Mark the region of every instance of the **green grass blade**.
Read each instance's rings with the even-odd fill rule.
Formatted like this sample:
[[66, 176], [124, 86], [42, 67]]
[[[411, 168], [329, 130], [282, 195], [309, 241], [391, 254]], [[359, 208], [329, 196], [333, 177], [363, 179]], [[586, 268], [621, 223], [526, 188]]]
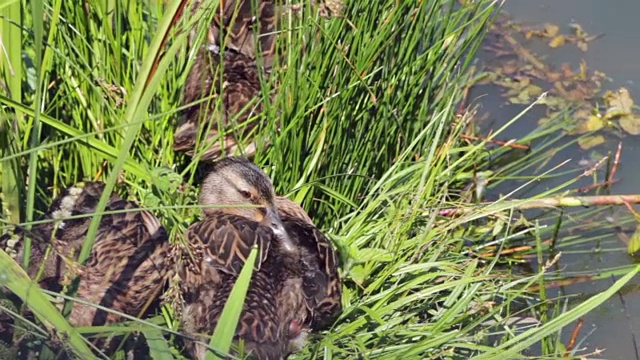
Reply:
[[[228, 354], [244, 304], [245, 297], [251, 280], [258, 252], [257, 246], [253, 246], [249, 256], [241, 271], [239, 276], [231, 291], [230, 295], [225, 304], [217, 326], [210, 340], [210, 347], [224, 354]], [[209, 350], [205, 356], [205, 360], [215, 360], [224, 358]]]
[[521, 354], [519, 352], [525, 350], [544, 338], [559, 331], [572, 322], [583, 316], [603, 303], [613, 296], [639, 272], [640, 266], [638, 266], [615, 282], [611, 287], [604, 291], [579, 304], [572, 309], [552, 319], [541, 328], [537, 328], [529, 330], [490, 350], [481, 355], [472, 358], [478, 360], [492, 359], [499, 355], [502, 359], [521, 358]]
[[[350, 0], [340, 16], [321, 17], [313, 5], [284, 13], [278, 47], [282, 52], [260, 92], [265, 106], [253, 131], [268, 138], [270, 146], [257, 150], [255, 161], [269, 173], [279, 194], [288, 194], [303, 206], [340, 251], [344, 312], [330, 330], [315, 334], [297, 358], [447, 358], [457, 349], [470, 350], [469, 356], [482, 354], [516, 337], [522, 329], [504, 325], [504, 319], [521, 315], [539, 320], [541, 329], [562, 327], [552, 321], [558, 316], [566, 326], [572, 318], [553, 311], [554, 301], [516, 310], [512, 309], [529, 297], [528, 286], [547, 283], [567, 273], [523, 275], [501, 265], [513, 259], [505, 255], [488, 261], [473, 261], [467, 254], [505, 248], [514, 241], [528, 242], [529, 230], [513, 231], [513, 203], [498, 200], [491, 206], [475, 205], [480, 187], [518, 199], [552, 196], [573, 183], [551, 186], [535, 195], [523, 194], [540, 181], [567, 170], [550, 162], [550, 154], [572, 143], [558, 135], [565, 126], [562, 117], [518, 140], [533, 145], [527, 154], [517, 155], [505, 147], [492, 147], [489, 140], [505, 134], [503, 129], [493, 132], [486, 142], [462, 142], [459, 135], [472, 131], [474, 120], [458, 111], [471, 78], [469, 66], [499, 2], [443, 0], [379, 1]], [[155, 213], [174, 238], [199, 216], [194, 179], [198, 162], [173, 152], [172, 136], [181, 111], [180, 99], [193, 55], [204, 40], [217, 0], [199, 14], [183, 16], [174, 30], [168, 28], [182, 2], [89, 1], [84, 7], [60, 0], [44, 1], [42, 29], [36, 36], [31, 2], [11, 0], [0, 5], [4, 44], [11, 44], [7, 57], [0, 57], [2, 80], [11, 91], [0, 95], [2, 110], [2, 187], [4, 222], [24, 222], [28, 165], [37, 155], [38, 171], [30, 166], [30, 212], [43, 210], [61, 188], [94, 177], [98, 169], [103, 169], [108, 187], [96, 212], [100, 214], [118, 176], [123, 181], [116, 191]], [[177, 312], [167, 311], [148, 333], [145, 323], [124, 315], [131, 323], [74, 330], [104, 336], [142, 331], [148, 337], [153, 357], [178, 356]], [[232, 327], [236, 322], [242, 296], [235, 294], [211, 340], [212, 352], [234, 350]], [[543, 338], [542, 352], [549, 358], [563, 353], [550, 335]], [[90, 251], [100, 215], [95, 217], [81, 259]], [[627, 267], [589, 275], [594, 279], [629, 273]], [[32, 119], [38, 117], [43, 129], [36, 148], [29, 146], [37, 129]], [[462, 217], [441, 216], [440, 208], [464, 209]], [[557, 242], [583, 246], [585, 239], [571, 235]], [[517, 355], [526, 344], [511, 342], [503, 350]], [[186, 37], [197, 27], [200, 41], [188, 48]], [[550, 245], [531, 241], [540, 260]], [[46, 37], [44, 50], [37, 58], [33, 40]], [[541, 221], [535, 237], [540, 240], [546, 223]], [[22, 63], [13, 78], [7, 68]], [[42, 65], [36, 70], [33, 63], [42, 54]], [[484, 326], [489, 319], [499, 326]], [[14, 34], [7, 39], [6, 28]]]
[[[124, 121], [132, 125], [128, 129], [127, 134], [120, 148], [117, 159], [108, 178], [105, 183], [105, 189], [96, 208], [98, 212], [103, 211], [118, 178], [119, 174], [130, 155], [129, 151], [139, 132], [142, 125], [134, 120], [147, 116], [147, 109], [161, 77], [168, 66], [175, 56], [181, 41], [177, 41], [163, 54], [161, 47], [171, 28], [172, 23], [182, 4], [185, 0], [171, 2], [164, 15], [158, 32], [155, 36], [151, 45], [151, 49], [144, 62], [126, 112]], [[102, 215], [97, 215], [91, 222], [87, 233], [87, 237], [80, 252], [79, 261], [84, 262], [89, 256]], [[156, 72], [152, 74], [155, 58], [162, 58]], [[186, 38], [186, 34], [181, 36], [183, 42]]]
[[[46, 85], [45, 73], [46, 69], [43, 65], [43, 51], [44, 33], [43, 22], [38, 19], [43, 19], [44, 11], [44, 4], [42, 0], [34, 0], [30, 2], [32, 14], [32, 18], [37, 20], [33, 22], [34, 48], [35, 52], [34, 57], [34, 65], [37, 76], [36, 83], [35, 101], [33, 106], [34, 110], [33, 123], [30, 129], [30, 133], [31, 137], [29, 143], [30, 148], [35, 149], [39, 146], [42, 128], [41, 127], [40, 118], [43, 101], [43, 89]], [[34, 219], [35, 196], [37, 187], [33, 183], [27, 188], [26, 209], [26, 221], [29, 222]], [[28, 177], [31, 179], [36, 179], [39, 168], [38, 163], [38, 158], [39, 152], [36, 150], [30, 153], [28, 171]], [[31, 239], [28, 235], [23, 238], [23, 266], [28, 269], [30, 259], [31, 247]]]
[[[78, 142], [83, 143], [91, 148], [96, 150], [109, 159], [114, 160], [118, 158], [119, 151], [112, 146], [94, 137], [89, 137], [83, 132], [59, 120], [44, 114], [40, 114], [40, 120], [47, 125], [60, 132], [74, 138], [78, 138]], [[143, 165], [128, 157], [123, 166], [124, 170], [131, 173], [140, 178], [146, 180], [151, 180], [151, 172]], [[32, 109], [9, 98], [0, 94], [0, 103], [31, 116], [36, 115]]]
[[[4, 83], [8, 91], [8, 95], [18, 103], [22, 101], [22, 81], [23, 77], [22, 64], [22, 52], [23, 48], [22, 41], [22, 3], [18, 0], [5, 2], [0, 8], [0, 36], [2, 40], [2, 46], [0, 50], [0, 81]], [[2, 162], [2, 215], [11, 222], [19, 223], [21, 219], [20, 193], [22, 180], [20, 175], [21, 171], [18, 167], [17, 161]], [[14, 123], [23, 118], [23, 113], [17, 110], [12, 114], [0, 109], [0, 143], [2, 155], [9, 155], [15, 151], [17, 142], [19, 144], [18, 136], [14, 131]]]
[[21, 299], [52, 334], [56, 334], [61, 339], [66, 339], [65, 343], [72, 348], [75, 353], [85, 359], [97, 359], [89, 348], [85, 339], [81, 336], [75, 330], [60, 313], [49, 301], [42, 292], [37, 285], [32, 282], [22, 268], [5, 252], [0, 249], [0, 269], [2, 269], [0, 276], [0, 285], [7, 288]]
[[170, 349], [161, 331], [157, 329], [150, 328], [146, 328], [143, 332], [149, 348], [149, 354], [151, 359], [158, 360], [174, 360], [175, 358], [172, 354]]

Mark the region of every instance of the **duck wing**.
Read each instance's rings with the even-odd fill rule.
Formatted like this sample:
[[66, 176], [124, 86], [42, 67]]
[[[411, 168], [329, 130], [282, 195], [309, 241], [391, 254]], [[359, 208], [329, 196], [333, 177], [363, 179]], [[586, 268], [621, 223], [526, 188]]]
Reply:
[[330, 241], [314, 226], [299, 218], [283, 217], [283, 223], [287, 232], [292, 239], [301, 249], [302, 261], [305, 266], [302, 286], [308, 306], [312, 314], [311, 326], [315, 329], [324, 327], [334, 321], [341, 310], [341, 283], [338, 271], [338, 261], [336, 253]]
[[[289, 326], [283, 322], [278, 311], [278, 295], [286, 277], [281, 270], [281, 262], [276, 258], [279, 254], [270, 254], [270, 244], [275, 236], [270, 229], [244, 217], [221, 213], [208, 216], [205, 220], [195, 223], [186, 231], [185, 235], [191, 258], [187, 263], [178, 269], [182, 281], [181, 286], [186, 306], [183, 313], [184, 329], [188, 334], [210, 334], [215, 328], [237, 278], [248, 257], [253, 246], [258, 246], [259, 250], [258, 260], [245, 299], [243, 310], [236, 329], [235, 338], [243, 340], [246, 351], [261, 359], [280, 359], [286, 350], [285, 329]], [[192, 342], [187, 342], [188, 350], [194, 358], [203, 359], [206, 350], [203, 346]]]
[[[63, 190], [42, 218], [51, 221], [33, 226], [29, 234], [34, 239], [28, 273], [33, 279], [42, 270], [39, 283], [50, 290], [60, 291], [70, 270], [80, 276], [76, 297], [90, 303], [99, 305], [134, 316], [140, 315], [148, 300], [156, 298], [164, 284], [168, 269], [166, 261], [169, 245], [167, 235], [157, 218], [148, 211], [140, 210], [135, 203], [121, 199], [117, 194], [113, 193], [104, 211], [128, 211], [114, 214], [103, 214], [89, 258], [84, 265], [76, 264], [75, 259], [83, 246], [92, 217], [87, 215], [94, 214], [105, 184], [101, 182], [84, 182]], [[76, 325], [95, 325], [116, 321], [119, 317], [102, 310], [98, 310], [93, 306], [75, 303], [69, 320]], [[46, 248], [51, 245], [54, 251], [46, 257]], [[22, 256], [23, 249], [19, 248], [18, 256]], [[25, 233], [18, 233], [21, 238]]]
[[[139, 209], [135, 203], [117, 198], [110, 201], [106, 209], [108, 211], [126, 211], [104, 216], [99, 227], [91, 254], [83, 269], [77, 295], [78, 297], [111, 309], [134, 316], [139, 316], [157, 299], [166, 282], [169, 268], [168, 263], [169, 245], [167, 233], [155, 216], [147, 211]], [[70, 319], [79, 319], [74, 322], [94, 326], [114, 322], [118, 317], [112, 313], [75, 303]]]
[[296, 218], [301, 220], [315, 227], [315, 225], [309, 216], [303, 208], [299, 205], [293, 201], [285, 197], [281, 196], [276, 196], [275, 199], [276, 206], [282, 218], [283, 217]]
[[301, 256], [305, 271], [302, 284], [308, 307], [312, 311], [312, 328], [321, 328], [332, 322], [341, 310], [341, 282], [338, 271], [338, 261], [336, 252], [330, 241], [318, 230], [309, 216], [300, 205], [285, 197], [276, 196], [276, 204], [285, 228], [292, 240], [301, 250]]

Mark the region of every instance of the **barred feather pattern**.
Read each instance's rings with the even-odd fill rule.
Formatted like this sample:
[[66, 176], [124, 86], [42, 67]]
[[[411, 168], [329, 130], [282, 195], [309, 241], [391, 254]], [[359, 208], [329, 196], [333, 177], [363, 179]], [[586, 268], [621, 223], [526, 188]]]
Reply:
[[[41, 286], [52, 291], [60, 291], [70, 274], [80, 276], [76, 297], [86, 302], [99, 305], [111, 310], [133, 316], [138, 316], [145, 312], [150, 300], [157, 299], [165, 284], [169, 267], [166, 261], [169, 248], [167, 234], [157, 218], [149, 212], [138, 208], [137, 204], [122, 199], [114, 192], [104, 211], [127, 211], [113, 214], [103, 214], [89, 258], [83, 266], [74, 261], [86, 238], [91, 216], [66, 219], [70, 217], [94, 214], [105, 185], [100, 182], [85, 182], [66, 189], [53, 203], [42, 219], [52, 221], [33, 226], [29, 234], [33, 240], [30, 264], [27, 272], [31, 278], [37, 278]], [[121, 321], [121, 317], [113, 312], [98, 309], [94, 306], [75, 303], [68, 321], [77, 326], [102, 325]], [[18, 260], [23, 257], [22, 240], [16, 247]], [[15, 232], [21, 239], [25, 233], [21, 228]], [[47, 247], [53, 249], [47, 257]]]
[[[185, 307], [183, 314], [185, 332], [205, 343], [215, 328], [225, 303], [241, 269], [247, 259], [253, 245], [258, 245], [260, 251], [236, 333], [235, 340], [243, 340], [246, 351], [255, 359], [282, 359], [302, 347], [308, 333], [325, 327], [334, 321], [341, 310], [341, 283], [337, 268], [337, 255], [330, 242], [313, 224], [309, 217], [300, 206], [283, 197], [276, 197], [276, 203], [286, 230], [298, 249], [296, 254], [278, 252], [277, 239], [270, 229], [246, 218], [220, 212], [192, 225], [185, 234], [188, 249], [196, 249], [184, 255], [179, 271]], [[204, 359], [206, 346], [187, 340], [187, 350], [194, 359]]]

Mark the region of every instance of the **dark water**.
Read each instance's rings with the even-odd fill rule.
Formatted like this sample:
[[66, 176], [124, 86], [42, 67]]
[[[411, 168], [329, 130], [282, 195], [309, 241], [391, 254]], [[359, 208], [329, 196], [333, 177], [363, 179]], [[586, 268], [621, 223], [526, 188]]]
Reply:
[[[570, 45], [556, 50], [545, 47], [534, 47], [534, 51], [541, 55], [547, 55], [546, 62], [558, 66], [566, 61], [577, 67], [583, 58], [591, 70], [599, 70], [607, 74], [611, 81], [603, 83], [603, 90], [610, 89], [614, 91], [623, 86], [629, 90], [636, 103], [640, 103], [640, 0], [603, 1], [599, 0], [506, 0], [505, 9], [516, 21], [532, 25], [550, 23], [559, 25], [563, 32], [568, 32], [570, 23], [580, 24], [590, 35], [605, 34], [601, 38], [589, 44], [589, 51], [583, 52]], [[594, 355], [589, 358], [622, 359], [637, 359], [637, 353], [633, 333], [637, 333], [635, 341], [640, 342], [640, 278], [632, 280], [620, 296], [616, 296], [586, 317], [579, 339], [587, 339], [580, 345], [587, 348], [589, 353], [597, 349], [604, 350], [600, 355]], [[587, 244], [581, 248], [586, 252], [564, 256], [561, 266], [568, 271], [608, 269], [618, 266], [635, 264], [637, 260], [626, 254], [625, 244], [618, 238], [613, 229], [600, 229], [599, 233], [608, 237], [607, 246], [603, 246], [607, 251], [590, 251], [598, 244]], [[612, 194], [640, 194], [640, 154], [640, 137], [628, 136], [615, 140], [600, 150], [602, 154], [608, 149], [615, 150], [618, 141], [622, 141], [623, 150], [616, 178], [623, 180], [611, 188]], [[496, 129], [502, 120], [508, 120], [519, 112], [523, 107], [502, 106], [504, 100], [489, 93], [480, 103], [497, 121], [490, 126]], [[568, 293], [579, 294], [585, 299], [611, 285], [613, 279], [579, 284], [566, 289]], [[529, 118], [519, 122], [500, 138], [507, 139], [525, 134], [535, 128], [539, 114], [531, 113]], [[588, 152], [582, 151], [576, 146], [568, 149], [556, 157], [558, 162], [564, 159], [572, 159], [568, 167], [579, 167], [578, 162], [588, 156]], [[569, 179], [557, 179], [542, 187], [552, 187]], [[566, 345], [572, 329], [565, 329], [563, 338]], [[590, 185], [588, 180], [575, 186]], [[624, 209], [617, 209], [620, 213], [624, 213]]]

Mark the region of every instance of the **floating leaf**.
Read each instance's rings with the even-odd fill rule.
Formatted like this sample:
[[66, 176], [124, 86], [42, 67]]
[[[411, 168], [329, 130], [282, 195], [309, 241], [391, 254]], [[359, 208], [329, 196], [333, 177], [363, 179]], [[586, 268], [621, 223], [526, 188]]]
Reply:
[[579, 37], [583, 38], [588, 36], [588, 33], [584, 30], [580, 24], [576, 23], [571, 23], [573, 24], [569, 24], [569, 27], [573, 29], [576, 36]]
[[525, 33], [525, 38], [526, 40], [530, 40], [535, 34], [535, 31], [530, 30]]
[[620, 88], [617, 92], [607, 91], [603, 98], [605, 102], [607, 109], [604, 115], [606, 119], [610, 119], [631, 114], [634, 103], [629, 91], [625, 88]]
[[584, 136], [578, 139], [578, 143], [581, 148], [585, 150], [589, 149], [604, 143], [605, 141], [604, 137], [601, 135], [593, 135], [591, 136]]
[[531, 79], [527, 78], [521, 78], [518, 82], [519, 86], [513, 88], [507, 92], [507, 96], [511, 96], [508, 101], [514, 104], [527, 104], [532, 103], [533, 99], [541, 95], [543, 91], [541, 87], [531, 84]]
[[587, 80], [588, 78], [588, 67], [586, 62], [583, 58], [580, 63], [580, 68], [579, 79], [582, 80]]
[[561, 97], [547, 94], [548, 95], [539, 101], [539, 104], [543, 104], [553, 109], [559, 109], [566, 108], [568, 104], [566, 100]]
[[478, 85], [486, 85], [491, 83], [497, 80], [499, 75], [495, 72], [484, 72], [481, 76], [477, 78], [475, 84]]
[[564, 45], [566, 41], [566, 39], [564, 35], [559, 35], [557, 36], [556, 36], [550, 40], [549, 45], [551, 48], [555, 48], [560, 47]]
[[552, 72], [548, 72], [544, 73], [545, 78], [546, 76], [546, 81], [553, 83], [558, 81], [562, 78], [562, 74], [560, 72], [556, 72], [550, 71]]
[[544, 25], [544, 32], [547, 37], [556, 37], [559, 32], [559, 26], [554, 24], [552, 24], [548, 23]]
[[588, 43], [585, 41], [578, 41], [576, 44], [576, 45], [581, 51], [586, 52], [588, 49]]
[[606, 121], [600, 116], [592, 114], [588, 116], [586, 121], [581, 121], [578, 125], [570, 134], [582, 134], [596, 131], [602, 128], [606, 125]]
[[624, 131], [632, 135], [640, 135], [640, 115], [636, 114], [629, 114], [621, 117], [620, 121], [620, 125]]
[[558, 118], [560, 112], [556, 111], [552, 112], [550, 112], [545, 116], [541, 118], [538, 120], [538, 124], [541, 126], [548, 123], [553, 120]]
[[544, 24], [544, 28], [540, 30], [536, 29], [529, 30], [525, 33], [525, 37], [528, 41], [534, 36], [542, 38], [550, 38], [554, 37], [558, 34], [560, 29], [558, 25], [553, 24], [549, 23]]

